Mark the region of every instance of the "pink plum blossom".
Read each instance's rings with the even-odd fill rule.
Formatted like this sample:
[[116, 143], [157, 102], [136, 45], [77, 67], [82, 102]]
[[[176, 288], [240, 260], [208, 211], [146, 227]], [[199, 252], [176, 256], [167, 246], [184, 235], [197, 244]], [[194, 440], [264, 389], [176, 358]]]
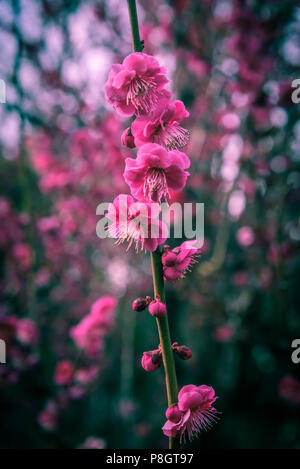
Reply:
[[186, 241], [171, 251], [165, 252], [162, 257], [164, 276], [165, 280], [172, 282], [184, 278], [187, 271], [189, 271], [192, 265], [197, 262], [197, 257], [201, 256], [201, 251], [196, 245], [196, 241]]
[[59, 362], [56, 366], [54, 374], [54, 380], [57, 385], [66, 385], [71, 383], [74, 375], [74, 365], [68, 360], [64, 360]]
[[106, 296], [100, 299], [93, 304], [90, 313], [81, 320], [81, 322], [71, 329], [70, 334], [77, 346], [79, 348], [85, 351], [86, 355], [91, 358], [97, 358], [103, 349], [103, 343], [105, 335], [114, 323], [114, 317], [116, 305], [116, 301], [114, 297]]
[[121, 116], [128, 117], [134, 114], [139, 115], [147, 114], [153, 110], [162, 96], [170, 96], [172, 94], [163, 89], [169, 80], [166, 77], [166, 69], [160, 66], [157, 60], [153, 57], [143, 53], [138, 52], [131, 54], [125, 58], [122, 64], [113, 64], [105, 87], [106, 99], [115, 109]]
[[161, 100], [160, 102], [152, 114], [139, 117], [132, 124], [131, 129], [134, 140], [136, 146], [139, 147], [147, 143], [157, 143], [165, 147], [169, 150], [179, 150], [185, 147], [188, 143], [190, 132], [179, 125], [180, 121], [189, 116], [189, 114], [182, 101], [178, 100], [172, 102], [168, 100]]
[[116, 307], [116, 299], [111, 296], [107, 295], [100, 298], [100, 299], [93, 303], [90, 313], [91, 317], [96, 320], [101, 327], [105, 330], [109, 330], [113, 327], [114, 321], [114, 315]]
[[98, 375], [99, 371], [99, 367], [97, 366], [90, 366], [92, 367], [85, 368], [81, 368], [75, 371], [74, 375], [74, 379], [78, 384], [83, 385], [87, 385], [95, 381]]
[[47, 404], [44, 410], [41, 411], [38, 415], [38, 421], [41, 427], [45, 430], [50, 431], [54, 431], [57, 429], [58, 423], [58, 409], [56, 403], [52, 400], [50, 400]]
[[214, 333], [215, 338], [218, 342], [225, 343], [231, 340], [234, 335], [234, 329], [232, 326], [228, 325], [224, 325], [219, 327], [215, 330], [215, 335]]
[[176, 150], [168, 152], [164, 147], [154, 143], [149, 143], [142, 146], [139, 150], [136, 159], [126, 158], [125, 163], [124, 179], [130, 188], [132, 195], [139, 200], [148, 200], [158, 202], [163, 198], [168, 199], [170, 188], [176, 192], [182, 191], [185, 186], [187, 178], [190, 174], [184, 170], [190, 167], [190, 161], [186, 154]]
[[13, 256], [18, 265], [18, 266], [22, 271], [26, 271], [30, 268], [32, 260], [32, 252], [31, 248], [28, 244], [24, 243], [17, 243], [13, 248]]
[[250, 246], [254, 243], [255, 239], [255, 236], [253, 231], [251, 227], [248, 226], [244, 226], [239, 229], [236, 236], [238, 242], [241, 246], [246, 247]]
[[185, 385], [180, 391], [178, 395], [178, 405], [169, 408], [166, 412], [167, 421], [163, 427], [163, 431], [166, 436], [173, 437], [180, 437], [180, 440], [185, 440], [185, 434], [186, 432], [190, 441], [203, 430], [209, 429], [217, 420], [217, 416], [218, 412], [212, 405], [217, 398], [214, 390], [212, 387], [204, 385], [200, 386], [190, 385]]
[[142, 250], [144, 249], [151, 252], [155, 251], [159, 245], [166, 241], [168, 234], [168, 230], [166, 225], [158, 219], [159, 214], [161, 210], [158, 203], [146, 203], [136, 202], [130, 195], [120, 194], [109, 207], [107, 217], [111, 222], [108, 227], [108, 231], [111, 237], [117, 238], [117, 244], [123, 243], [126, 239], [129, 243], [128, 250], [134, 242], [137, 252], [140, 245]]
[[27, 345], [32, 345], [36, 343], [37, 343], [39, 334], [36, 325], [34, 321], [28, 318], [26, 318], [18, 320], [17, 324], [16, 335], [19, 341], [24, 344]]

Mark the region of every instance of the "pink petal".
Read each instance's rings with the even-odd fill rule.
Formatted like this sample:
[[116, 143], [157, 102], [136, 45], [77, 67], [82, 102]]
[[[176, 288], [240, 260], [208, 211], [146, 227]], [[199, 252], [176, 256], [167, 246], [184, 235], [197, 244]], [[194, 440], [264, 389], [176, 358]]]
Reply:
[[[123, 62], [123, 66], [128, 70], [133, 70], [135, 71], [140, 75], [146, 72], [148, 63], [147, 57], [149, 57], [145, 54], [141, 53], [137, 52], [138, 53], [133, 53], [129, 55], [125, 58]], [[159, 63], [156, 60], [157, 64]]]
[[185, 118], [189, 116], [189, 112], [186, 109], [183, 102], [179, 100], [175, 100], [174, 102], [175, 108], [174, 116], [174, 120], [178, 122]]
[[191, 385], [187, 385], [183, 386], [179, 392], [178, 396], [178, 400], [180, 400], [183, 395], [187, 392], [193, 391], [197, 389], [197, 386], [192, 384]]
[[170, 152], [170, 153], [172, 164], [177, 166], [182, 169], [186, 169], [190, 167], [190, 160], [187, 155], [183, 152], [176, 150], [174, 150]]
[[165, 171], [168, 187], [172, 189], [177, 192], [183, 190], [184, 186], [185, 188], [187, 178], [189, 174], [188, 172], [184, 171], [180, 168], [178, 166], [174, 166], [172, 165], [165, 169]]
[[180, 410], [184, 410], [196, 408], [200, 406], [202, 404], [203, 400], [203, 396], [201, 393], [190, 391], [192, 392], [187, 392], [183, 394], [181, 398], [179, 399], [178, 406]]
[[123, 69], [123, 70], [118, 73], [114, 78], [112, 84], [117, 89], [128, 85], [136, 75], [135, 71], [128, 71]]

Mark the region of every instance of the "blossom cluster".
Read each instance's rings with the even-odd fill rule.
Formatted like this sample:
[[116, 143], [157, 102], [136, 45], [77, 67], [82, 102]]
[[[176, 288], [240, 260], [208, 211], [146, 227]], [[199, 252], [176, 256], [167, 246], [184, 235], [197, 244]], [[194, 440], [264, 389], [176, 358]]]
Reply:
[[[185, 153], [181, 151], [188, 143], [189, 132], [180, 126], [180, 121], [189, 115], [181, 101], [172, 101], [172, 93], [164, 88], [168, 81], [165, 68], [161, 67], [155, 58], [143, 53], [134, 53], [127, 56], [121, 65], [113, 65], [105, 88], [107, 101], [112, 104], [120, 115], [128, 117], [135, 115], [132, 125], [123, 132], [122, 141], [129, 148], [138, 147], [137, 158], [126, 158], [125, 163], [124, 179], [130, 189], [132, 197], [123, 198], [122, 204], [120, 196], [114, 200], [113, 205], [119, 215], [121, 212], [126, 223], [120, 224], [118, 219], [109, 228], [110, 235], [122, 242], [127, 238], [130, 246], [134, 241], [137, 248], [140, 243], [143, 250], [154, 251], [166, 240], [166, 227], [157, 220], [159, 209], [158, 205], [163, 199], [168, 201], [172, 191], [179, 192], [184, 189], [189, 173], [190, 160]], [[160, 225], [158, 234], [144, 234], [143, 224], [150, 225], [156, 225]], [[142, 206], [136, 202], [144, 203], [150, 212], [143, 216], [143, 221], [136, 224], [136, 218], [140, 213]], [[111, 209], [107, 218], [111, 218]]]
[[[169, 201], [171, 192], [179, 192], [184, 189], [189, 175], [190, 160], [183, 151], [189, 140], [189, 132], [180, 126], [180, 121], [190, 115], [180, 100], [172, 101], [172, 94], [164, 88], [167, 83], [166, 71], [155, 58], [143, 53], [133, 53], [124, 59], [123, 63], [113, 65], [105, 88], [107, 100], [121, 116], [128, 117], [135, 116], [131, 126], [123, 132], [122, 143], [129, 148], [137, 148], [137, 158], [126, 158], [125, 163], [124, 179], [131, 191], [131, 195], [120, 194], [108, 208], [107, 218], [110, 222], [107, 229], [110, 236], [117, 239], [117, 244], [129, 241], [128, 248], [134, 243], [137, 251], [140, 245], [142, 249], [152, 252], [165, 242], [168, 236], [167, 227], [158, 218], [161, 200]], [[207, 429], [216, 419], [216, 410], [212, 405], [216, 398], [212, 387], [188, 385], [182, 388], [178, 396], [178, 403], [166, 411], [167, 421], [163, 428], [164, 435], [183, 438], [186, 432], [190, 439], [203, 429]], [[164, 279], [172, 282], [184, 278], [185, 274], [196, 261], [201, 252], [195, 241], [187, 241], [172, 250], [166, 244], [162, 250], [162, 260]], [[134, 300], [132, 306], [135, 311], [141, 312], [148, 307], [149, 313], [159, 321], [168, 312], [165, 304], [157, 294], [153, 300], [150, 296]], [[162, 343], [157, 349], [144, 352], [141, 363], [145, 370], [152, 373], [160, 367], [163, 359]], [[173, 352], [185, 361], [193, 355], [190, 349], [175, 342], [172, 347]]]

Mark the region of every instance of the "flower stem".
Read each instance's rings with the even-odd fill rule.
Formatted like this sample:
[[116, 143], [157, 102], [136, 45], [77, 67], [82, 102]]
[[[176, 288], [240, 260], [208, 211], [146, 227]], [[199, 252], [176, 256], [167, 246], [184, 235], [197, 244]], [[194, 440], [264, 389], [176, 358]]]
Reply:
[[135, 52], [142, 52], [143, 48], [143, 44], [140, 39], [140, 38], [137, 13], [136, 5], [136, 1], [134, 0], [127, 0], [129, 12], [130, 21], [131, 25], [132, 38], [133, 42], [133, 47]]
[[[173, 351], [169, 328], [168, 316], [167, 314], [162, 317], [156, 319], [159, 334], [166, 379], [166, 383], [168, 402], [169, 407], [177, 403], [178, 397], [178, 388]], [[165, 294], [163, 274], [163, 267], [160, 252], [158, 248], [155, 252], [151, 253], [151, 258], [153, 278], [154, 290], [155, 296], [158, 295], [165, 304]], [[176, 447], [177, 441], [170, 437], [169, 440], [169, 448], [171, 449]]]

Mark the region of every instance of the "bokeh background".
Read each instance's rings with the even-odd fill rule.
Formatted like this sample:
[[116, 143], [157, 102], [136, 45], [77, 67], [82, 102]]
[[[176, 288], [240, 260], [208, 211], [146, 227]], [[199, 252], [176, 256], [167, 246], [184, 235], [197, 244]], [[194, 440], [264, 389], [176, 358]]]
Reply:
[[[166, 401], [162, 368], [153, 374], [146, 373], [139, 364], [142, 352], [158, 347], [157, 329], [150, 315], [131, 311], [133, 298], [153, 293], [149, 257], [116, 247], [111, 240], [99, 240], [95, 234], [97, 204], [111, 200], [120, 192], [130, 192], [123, 181], [124, 157], [134, 154], [120, 145], [120, 135], [129, 122], [119, 119], [104, 99], [104, 86], [111, 63], [119, 63], [132, 49], [126, 0], [70, 0], [0, 0], [0, 78], [6, 81], [6, 103], [0, 105], [0, 337], [7, 343], [7, 365], [0, 364], [0, 448], [153, 448], [166, 447], [167, 441], [160, 429], [164, 421]], [[300, 77], [300, 7], [298, 1], [249, 0], [142, 0], [137, 4], [145, 53], [154, 54], [167, 69], [175, 97], [183, 100], [191, 115], [184, 125], [193, 132], [187, 152], [193, 162], [186, 190], [176, 198], [180, 202], [205, 202], [205, 243], [203, 256], [186, 280], [167, 286], [172, 338], [191, 347], [194, 356], [189, 362], [176, 361], [180, 386], [191, 383], [213, 385], [219, 398], [216, 405], [223, 414], [218, 425], [187, 448], [299, 448], [300, 366], [291, 361], [291, 342], [300, 336], [299, 302], [300, 180], [300, 128], [299, 105], [292, 102], [292, 81]], [[114, 319], [102, 335], [102, 352], [91, 358], [75, 346], [69, 330], [88, 314], [94, 301], [104, 295], [112, 295], [118, 303]]]

